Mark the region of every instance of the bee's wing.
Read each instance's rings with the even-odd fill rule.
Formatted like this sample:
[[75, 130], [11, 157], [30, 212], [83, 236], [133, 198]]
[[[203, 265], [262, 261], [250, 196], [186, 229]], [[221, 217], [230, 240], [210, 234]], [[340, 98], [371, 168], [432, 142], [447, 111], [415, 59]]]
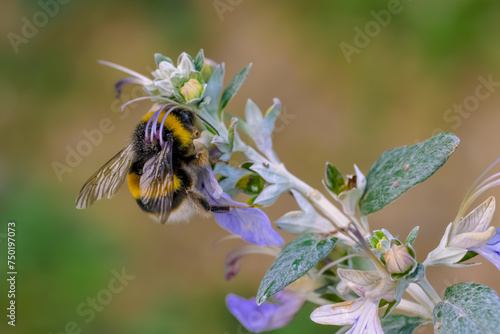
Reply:
[[141, 201], [146, 205], [154, 209], [154, 215], [157, 221], [163, 224], [167, 221], [172, 210], [173, 196], [175, 191], [174, 182], [174, 174], [172, 161], [173, 147], [173, 137], [169, 135], [162, 150], [156, 155], [145, 163], [140, 181]]
[[125, 180], [130, 168], [134, 155], [132, 144], [129, 144], [111, 159], [94, 174], [89, 179], [82, 188], [76, 201], [76, 209], [84, 209], [92, 205], [95, 201], [105, 197], [110, 198], [114, 196]]

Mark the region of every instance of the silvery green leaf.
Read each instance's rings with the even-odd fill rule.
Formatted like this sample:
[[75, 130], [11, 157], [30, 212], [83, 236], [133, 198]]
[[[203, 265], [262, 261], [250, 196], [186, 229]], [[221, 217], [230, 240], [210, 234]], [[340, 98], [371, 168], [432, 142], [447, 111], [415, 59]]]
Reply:
[[239, 179], [250, 172], [243, 169], [238, 169], [226, 164], [222, 163], [218, 163], [214, 169], [214, 174], [219, 174], [225, 177], [221, 182], [220, 180], [219, 184], [223, 190], [230, 195], [234, 195], [238, 192], [235, 186]]
[[230, 153], [231, 151], [232, 153], [235, 146], [236, 128], [238, 122], [238, 118], [234, 117], [231, 120], [230, 127], [229, 125], [228, 132], [228, 139]]
[[232, 152], [232, 146], [228, 141], [227, 139], [219, 135], [215, 135], [213, 138], [211, 143], [215, 145], [219, 150], [219, 151], [223, 154], [218, 158], [223, 161], [228, 161], [231, 156]]
[[221, 122], [218, 116], [218, 112], [219, 96], [222, 89], [223, 84], [224, 70], [224, 62], [220, 65], [216, 65], [213, 73], [209, 80], [201, 98], [210, 97], [210, 102], [204, 107], [199, 111], [200, 115], [213, 125], [221, 133], [220, 126]]
[[450, 133], [441, 133], [436, 135], [424, 142], [411, 146], [405, 146], [384, 152], [379, 159], [375, 162], [367, 176], [367, 185], [364, 197], [361, 200], [360, 205], [362, 214], [367, 215], [376, 212], [392, 202], [412, 187], [424, 181], [436, 172], [447, 160], [459, 144], [459, 139], [454, 135]]
[[204, 62], [204, 53], [203, 49], [200, 49], [199, 53], [197, 55], [194, 60], [194, 67], [196, 71], [200, 72], [203, 66]]
[[164, 56], [163, 55], [159, 53], [155, 53], [154, 58], [155, 56], [155, 62], [157, 66], [162, 62], [165, 61], [171, 64], [173, 64], [173, 60], [172, 62], [171, 58]]
[[263, 120], [263, 116], [258, 106], [250, 99], [248, 99], [245, 108], [245, 118], [246, 126], [249, 130], [249, 135], [251, 135], [256, 132], [257, 128], [262, 124]]
[[282, 193], [289, 190], [291, 186], [287, 183], [278, 183], [276, 184], [271, 184], [265, 187], [262, 192], [258, 195], [254, 202], [254, 204], [263, 205], [272, 205], [276, 200], [279, 196]]
[[222, 94], [219, 105], [218, 110], [219, 112], [223, 110], [226, 106], [229, 101], [237, 92], [245, 79], [252, 64], [249, 64], [249, 65], [235, 75], [231, 81]]
[[417, 237], [419, 229], [419, 226], [417, 226], [409, 233], [405, 242], [405, 244], [413, 245]]
[[333, 225], [325, 218], [317, 213], [311, 203], [298, 192], [292, 189], [291, 191], [302, 211], [293, 211], [286, 214], [276, 221], [277, 225], [288, 232], [296, 234], [312, 232], [317, 233], [325, 233], [332, 232], [334, 229]]
[[458, 333], [477, 334], [481, 334], [485, 333], [492, 334], [496, 334], [500, 333], [500, 301], [497, 292], [486, 286], [474, 283], [459, 283], [447, 288], [445, 293], [444, 300], [435, 307], [433, 312], [435, 333], [440, 334], [454, 334]]
[[381, 324], [385, 334], [412, 334], [415, 330], [417, 328], [430, 322], [420, 317], [412, 317], [400, 314], [393, 314], [395, 315], [390, 315], [384, 319], [381, 320]]
[[410, 284], [409, 282], [404, 279], [401, 279], [397, 280], [396, 292], [394, 298], [394, 299], [389, 305], [384, 313], [383, 317], [385, 318], [390, 315], [393, 310], [398, 306], [401, 301], [403, 294], [406, 290]]
[[274, 129], [275, 121], [279, 115], [281, 108], [280, 100], [275, 98], [273, 101], [273, 106], [270, 107], [264, 116], [256, 104], [250, 99], [247, 100], [245, 111], [245, 122], [242, 123], [242, 128], [254, 141], [258, 149], [268, 157], [272, 162], [279, 162], [279, 160], [274, 152], [272, 148], [272, 141], [271, 136]]
[[325, 238], [320, 235], [311, 233], [306, 233], [299, 236], [283, 248], [271, 267], [265, 275], [260, 285], [257, 295], [257, 303], [260, 305], [267, 299], [283, 289], [304, 275], [331, 252], [337, 242], [337, 238], [329, 237]]
[[284, 165], [280, 163], [281, 164], [271, 163], [255, 163], [249, 168], [263, 177], [267, 182], [272, 183], [288, 183], [288, 178], [284, 175], [285, 169]]
[[282, 106], [280, 101], [277, 97], [273, 99], [273, 104], [266, 112], [264, 116], [263, 126], [270, 135], [274, 130], [275, 124], [275, 123], [281, 112], [281, 108]]

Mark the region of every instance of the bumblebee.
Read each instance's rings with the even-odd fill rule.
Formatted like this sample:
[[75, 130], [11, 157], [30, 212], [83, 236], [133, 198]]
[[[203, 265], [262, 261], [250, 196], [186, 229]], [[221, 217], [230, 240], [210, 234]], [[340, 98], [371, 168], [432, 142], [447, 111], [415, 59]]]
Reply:
[[209, 212], [225, 213], [230, 211], [230, 206], [211, 205], [206, 198], [195, 188], [200, 170], [210, 165], [208, 150], [202, 144], [194, 140], [201, 136], [197, 125], [197, 115], [193, 112], [176, 105], [167, 104], [159, 109], [148, 112], [142, 119], [136, 128], [132, 136], [131, 142], [96, 172], [89, 179], [82, 188], [76, 201], [76, 209], [84, 209], [90, 206], [97, 200], [114, 196], [126, 179], [130, 191], [140, 208], [147, 213], [156, 221], [163, 224], [167, 222], [185, 221], [196, 213], [205, 215]]

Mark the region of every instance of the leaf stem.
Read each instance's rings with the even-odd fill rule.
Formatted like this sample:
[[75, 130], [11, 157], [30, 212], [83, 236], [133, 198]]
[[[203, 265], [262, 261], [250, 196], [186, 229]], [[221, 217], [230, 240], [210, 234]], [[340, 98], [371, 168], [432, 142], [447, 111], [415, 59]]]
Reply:
[[430, 284], [425, 276], [424, 276], [417, 282], [415, 283], [419, 285], [419, 286], [424, 292], [433, 304], [434, 307], [440, 302], [442, 301], [438, 294], [437, 294], [435, 290]]
[[432, 312], [428, 312], [430, 311], [425, 307], [417, 303], [410, 301], [406, 299], [402, 299], [396, 308], [397, 309], [406, 312], [408, 315], [413, 316], [418, 316], [423, 318], [427, 320], [432, 320]]

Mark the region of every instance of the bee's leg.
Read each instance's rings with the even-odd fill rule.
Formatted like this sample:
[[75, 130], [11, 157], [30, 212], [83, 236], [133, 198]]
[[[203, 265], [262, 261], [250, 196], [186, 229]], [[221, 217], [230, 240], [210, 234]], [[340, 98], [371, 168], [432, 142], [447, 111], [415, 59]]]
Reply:
[[252, 208], [255, 206], [251, 205], [211, 205], [210, 207], [210, 211], [216, 213], [226, 213], [231, 211], [231, 209], [245, 209]]
[[208, 212], [213, 211], [211, 210], [212, 206], [209, 203], [206, 198], [199, 193], [195, 191], [189, 190], [187, 193], [188, 197], [190, 198], [197, 204], [205, 211]]
[[249, 208], [253, 206], [242, 206], [220, 205], [210, 205], [210, 204], [205, 197], [198, 193], [198, 192], [190, 190], [189, 192], [188, 190], [188, 196], [199, 205], [207, 212], [220, 213], [226, 213], [230, 212], [232, 208]]
[[226, 165], [229, 165], [230, 166], [229, 162], [227, 161], [222, 160], [218, 159], [211, 159], [210, 162], [211, 164], [222, 163]]
[[214, 213], [226, 213], [230, 212], [231, 208], [231, 206], [225, 205], [211, 205], [210, 207], [210, 211]]

